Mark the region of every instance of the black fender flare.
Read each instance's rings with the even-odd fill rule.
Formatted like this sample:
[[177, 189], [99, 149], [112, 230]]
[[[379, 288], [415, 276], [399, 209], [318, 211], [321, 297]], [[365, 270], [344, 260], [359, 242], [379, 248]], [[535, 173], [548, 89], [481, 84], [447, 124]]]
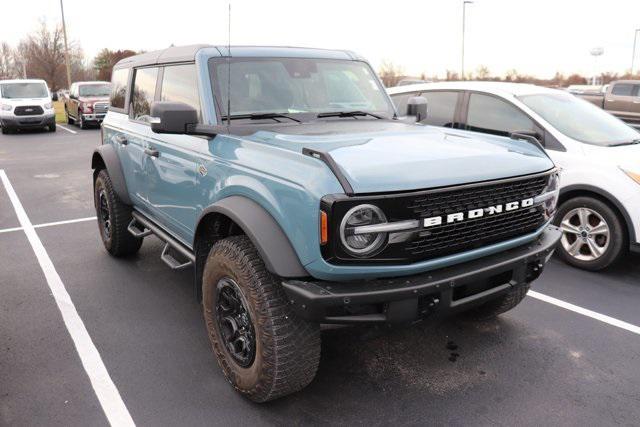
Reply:
[[101, 145], [94, 150], [91, 164], [93, 171], [100, 167], [101, 162], [105, 166], [113, 185], [114, 190], [122, 202], [128, 205], [132, 205], [129, 195], [122, 167], [117, 153], [112, 145], [107, 144]]
[[198, 236], [198, 230], [202, 220], [207, 214], [216, 213], [225, 215], [237, 224], [249, 238], [257, 249], [268, 270], [278, 276], [288, 278], [305, 277], [310, 276], [301, 263], [290, 241], [278, 223], [268, 211], [256, 202], [244, 196], [230, 196], [216, 202], [204, 210], [199, 217], [195, 235]]
[[563, 200], [563, 196], [566, 196], [566, 194], [574, 191], [582, 191], [594, 193], [599, 196], [604, 200], [612, 204], [621, 214], [625, 223], [628, 232], [629, 242], [633, 245], [636, 239], [634, 226], [631, 217], [625, 207], [617, 198], [608, 192], [600, 188], [586, 184], [575, 184], [560, 189], [560, 200]]

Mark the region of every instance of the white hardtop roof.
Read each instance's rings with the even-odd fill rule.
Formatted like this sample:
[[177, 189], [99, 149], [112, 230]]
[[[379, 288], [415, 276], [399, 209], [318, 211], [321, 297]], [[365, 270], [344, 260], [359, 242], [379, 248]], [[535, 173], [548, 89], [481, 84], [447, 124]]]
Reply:
[[387, 90], [390, 95], [401, 93], [414, 92], [433, 90], [465, 90], [478, 91], [503, 96], [516, 96], [546, 93], [556, 93], [560, 90], [543, 87], [531, 84], [503, 82], [481, 81], [454, 81], [450, 82], [445, 82], [425, 83], [388, 88]]

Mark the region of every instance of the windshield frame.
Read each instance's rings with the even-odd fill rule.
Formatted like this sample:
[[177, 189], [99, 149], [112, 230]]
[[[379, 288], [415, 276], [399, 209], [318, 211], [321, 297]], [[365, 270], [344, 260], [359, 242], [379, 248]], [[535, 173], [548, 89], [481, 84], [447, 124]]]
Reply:
[[[306, 60], [339, 63], [360, 63], [369, 71], [388, 108], [388, 111], [373, 111], [363, 110], [374, 114], [383, 115], [385, 119], [395, 119], [397, 116], [397, 111], [386, 90], [375, 71], [367, 61], [359, 59], [341, 59], [310, 57], [291, 57], [269, 56], [265, 57], [255, 56], [247, 56], [235, 57], [211, 57], [208, 61], [208, 77], [210, 81], [215, 111], [215, 115], [217, 123], [222, 123], [227, 121], [226, 115], [222, 112], [226, 111], [226, 107], [219, 104], [224, 99], [221, 92], [222, 87], [218, 82], [216, 74], [216, 65], [238, 62], [265, 62], [281, 60]], [[302, 112], [274, 111], [268, 113], [274, 113], [281, 114], [292, 117], [303, 122], [313, 119], [317, 120], [336, 120], [336, 118], [330, 118], [324, 119], [315, 117], [320, 113], [337, 112], [338, 111], [327, 111], [319, 112], [308, 111]], [[247, 120], [247, 124], [265, 125], [260, 121], [255, 121]], [[226, 74], [221, 79], [227, 80]], [[254, 112], [262, 115], [265, 112]], [[281, 124], [274, 121], [274, 124]], [[231, 114], [232, 119], [235, 114]], [[391, 116], [387, 117], [390, 112]]]
[[[0, 97], [4, 99], [45, 99], [51, 97], [48, 87], [46, 83], [42, 81], [15, 81], [11, 82], [4, 82], [0, 83]], [[10, 86], [13, 85], [36, 85], [44, 87], [44, 96], [38, 96], [16, 97], [8, 97], [5, 95], [4, 88], [6, 86]]]
[[[104, 83], [92, 83], [80, 84], [78, 87], [78, 96], [83, 97], [109, 97], [111, 93], [111, 83], [106, 82]], [[95, 95], [91, 94], [87, 95], [88, 94], [82, 94], [82, 89], [87, 87], [91, 87], [94, 86], [100, 86], [105, 87], [108, 89], [106, 93], [107, 94], [99, 94]]]
[[[581, 143], [599, 147], [614, 147], [621, 143], [630, 142], [626, 139], [612, 140], [600, 142], [587, 141], [568, 134], [564, 132], [538, 112], [528, 105], [525, 101], [526, 97], [537, 96], [562, 96], [573, 97], [577, 100], [583, 102], [593, 105], [594, 109], [598, 107], [579, 97], [573, 94], [557, 91], [560, 93], [548, 93], [542, 92], [528, 93], [520, 95], [516, 95], [515, 97], [526, 109], [534, 114], [563, 136], [570, 139]], [[610, 114], [613, 118], [636, 132], [640, 135], [640, 131], [634, 128], [616, 116], [604, 110], [600, 109], [605, 114]], [[531, 117], [530, 113], [527, 114]]]

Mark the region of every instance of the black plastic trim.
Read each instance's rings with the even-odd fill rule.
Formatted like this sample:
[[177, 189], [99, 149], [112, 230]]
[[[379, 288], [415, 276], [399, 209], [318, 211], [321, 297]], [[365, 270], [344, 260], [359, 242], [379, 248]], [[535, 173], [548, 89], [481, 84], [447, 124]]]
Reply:
[[354, 194], [354, 190], [346, 177], [342, 172], [339, 166], [331, 156], [328, 152], [310, 149], [308, 148], [303, 148], [302, 151], [303, 154], [317, 159], [323, 161], [329, 168], [333, 173], [338, 180], [344, 191], [346, 195], [350, 196]]
[[[420, 301], [428, 300], [433, 308], [429, 312], [445, 313], [463, 310], [497, 297], [509, 289], [524, 285], [536, 279], [551, 256], [562, 234], [556, 226], [548, 226], [538, 239], [532, 243], [464, 263], [417, 275], [389, 279], [365, 280], [349, 282], [335, 282], [292, 280], [283, 280], [282, 285], [296, 313], [305, 320], [316, 322], [344, 324], [353, 323], [390, 323], [398, 321], [412, 321], [422, 316], [417, 308]], [[507, 283], [497, 283], [494, 287], [455, 300], [454, 289], [509, 272]], [[335, 310], [359, 305], [381, 305], [387, 308], [375, 313], [347, 315], [332, 315]], [[408, 313], [395, 313], [391, 308], [399, 303], [406, 307], [417, 307]]]
[[116, 193], [122, 202], [128, 205], [133, 205], [129, 196], [126, 182], [119, 158], [113, 146], [109, 144], [104, 144], [97, 147], [94, 151], [91, 165], [94, 170], [98, 167], [99, 159], [101, 159], [105, 166], [111, 180]]
[[285, 233], [273, 217], [259, 204], [248, 198], [240, 196], [231, 196], [215, 203], [203, 211], [198, 221], [198, 226], [206, 215], [210, 213], [220, 213], [230, 218], [243, 230], [258, 250], [268, 270], [281, 277], [308, 277], [309, 273], [305, 270]]

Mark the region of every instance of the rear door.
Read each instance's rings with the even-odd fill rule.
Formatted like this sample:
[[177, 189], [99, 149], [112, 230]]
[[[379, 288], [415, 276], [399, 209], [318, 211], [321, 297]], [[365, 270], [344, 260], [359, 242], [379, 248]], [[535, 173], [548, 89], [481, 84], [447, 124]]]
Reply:
[[[201, 195], [198, 185], [199, 173], [206, 176], [207, 172], [203, 165], [200, 169], [199, 152], [207, 150], [208, 140], [202, 137], [185, 135], [151, 134], [148, 139], [147, 152], [144, 162], [144, 168], [146, 177], [148, 205], [154, 215], [161, 218], [171, 231], [186, 243], [190, 243], [193, 236]], [[194, 64], [165, 65], [159, 76], [158, 99], [162, 101], [180, 102], [190, 105], [198, 111], [201, 120], [201, 109], [196, 68]]]

